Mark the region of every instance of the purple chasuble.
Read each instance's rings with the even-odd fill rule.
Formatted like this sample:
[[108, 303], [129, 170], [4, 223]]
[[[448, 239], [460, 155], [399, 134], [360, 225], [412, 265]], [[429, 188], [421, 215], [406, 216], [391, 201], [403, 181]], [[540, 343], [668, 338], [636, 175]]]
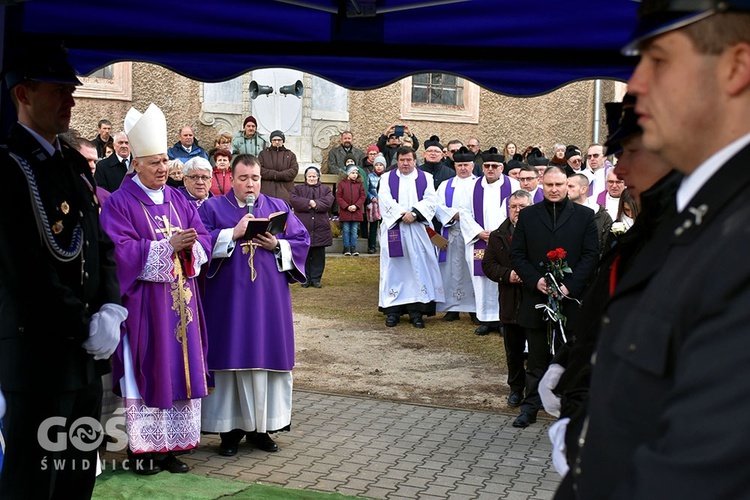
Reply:
[[[477, 179], [473, 192], [473, 200], [474, 220], [484, 229], [484, 189], [481, 184], [483, 177]], [[473, 256], [474, 268], [474, 276], [485, 276], [482, 266], [482, 260], [487, 244], [484, 240], [478, 239], [474, 244]], [[511, 194], [511, 188], [509, 178], [502, 173], [503, 183], [500, 190], [500, 205], [498, 209], [502, 206], [503, 201], [507, 199]], [[506, 216], [509, 216], [509, 209], [506, 203]]]
[[[389, 257], [403, 257], [403, 248], [401, 240], [400, 225], [400, 221], [387, 231], [388, 239]], [[389, 176], [389, 187], [392, 198], [397, 202], [399, 201], [399, 196], [400, 178], [395, 170]], [[417, 169], [416, 187], [418, 200], [422, 201], [427, 185], [426, 176], [422, 170]]]
[[[181, 288], [174, 267], [171, 274], [167, 273], [175, 254], [150, 253], [151, 242], [170, 238], [168, 230], [194, 228], [198, 234], [198, 242], [210, 256], [211, 240], [202, 223], [194, 206], [177, 190], [169, 186], [164, 186], [164, 203], [156, 205], [134, 181], [131, 175], [125, 177], [120, 188], [113, 193], [102, 208], [101, 219], [102, 227], [115, 244], [115, 257], [123, 304], [129, 313], [124, 327], [129, 339], [135, 381], [143, 401], [150, 407], [167, 409], [172, 407], [174, 401], [205, 397], [208, 393], [205, 357], [207, 348], [205, 323], [196, 278], [185, 278]], [[121, 342], [112, 359], [115, 391], [119, 394], [119, 380], [124, 376], [123, 347]], [[145, 273], [156, 276], [165, 281], [148, 281], [139, 277]]]
[[[453, 177], [448, 180], [448, 185], [447, 183], [445, 193], [446, 207], [453, 207], [453, 197], [455, 192], [454, 181], [456, 177]], [[447, 249], [440, 249], [438, 262], [445, 262], [447, 258]], [[445, 227], [445, 225], [442, 229], [442, 236], [448, 240], [449, 235], [450, 227]]]
[[534, 195], [532, 203], [535, 204], [543, 201], [544, 200], [544, 196], [543, 189], [541, 188], [537, 188], [535, 195]]
[[[213, 259], [210, 266], [205, 272], [203, 302], [209, 338], [208, 365], [210, 370], [246, 370], [253, 369], [291, 371], [294, 365], [294, 333], [289, 282], [305, 282], [305, 264], [310, 242], [309, 234], [302, 223], [283, 200], [259, 194], [253, 211], [256, 217], [264, 217], [279, 211], [289, 212], [286, 228], [277, 238], [290, 243], [294, 270], [285, 273], [278, 270], [274, 253], [257, 246], [253, 254], [252, 263], [256, 273], [255, 281], [251, 280], [250, 248], [244, 240], [237, 240], [231, 257]], [[233, 191], [225, 195], [208, 199], [200, 208], [199, 213], [215, 244], [221, 230], [234, 227], [248, 210], [239, 207]]]

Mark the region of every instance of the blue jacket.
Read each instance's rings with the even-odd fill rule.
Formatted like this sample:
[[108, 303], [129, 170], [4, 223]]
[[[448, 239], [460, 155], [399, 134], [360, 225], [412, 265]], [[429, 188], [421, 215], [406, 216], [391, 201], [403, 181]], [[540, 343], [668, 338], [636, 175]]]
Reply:
[[195, 141], [189, 153], [179, 141], [173, 146], [173, 147], [168, 149], [167, 153], [170, 160], [179, 159], [184, 163], [188, 160], [194, 157], [199, 156], [207, 160], [208, 160], [208, 154]]

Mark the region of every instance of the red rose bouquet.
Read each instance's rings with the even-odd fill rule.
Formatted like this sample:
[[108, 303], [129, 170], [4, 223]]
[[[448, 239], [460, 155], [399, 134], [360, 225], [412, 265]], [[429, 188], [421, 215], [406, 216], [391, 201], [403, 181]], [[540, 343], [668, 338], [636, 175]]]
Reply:
[[550, 261], [547, 265], [547, 272], [544, 277], [546, 282], [547, 290], [547, 304], [538, 304], [536, 307], [544, 310], [544, 317], [548, 324], [548, 344], [553, 355], [555, 351], [556, 335], [560, 334], [562, 343], [567, 342], [564, 331], [567, 319], [563, 313], [561, 304], [563, 299], [578, 300], [568, 296], [561, 289], [565, 274], [571, 274], [572, 270], [565, 259], [568, 253], [562, 248], [557, 248], [547, 252], [547, 257]]

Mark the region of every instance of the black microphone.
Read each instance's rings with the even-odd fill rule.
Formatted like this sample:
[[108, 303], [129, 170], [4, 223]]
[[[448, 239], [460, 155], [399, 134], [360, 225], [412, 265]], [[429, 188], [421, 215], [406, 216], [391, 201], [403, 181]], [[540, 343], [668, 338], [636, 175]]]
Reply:
[[252, 215], [254, 211], [255, 197], [255, 195], [251, 193], [246, 196], [246, 201], [247, 213]]

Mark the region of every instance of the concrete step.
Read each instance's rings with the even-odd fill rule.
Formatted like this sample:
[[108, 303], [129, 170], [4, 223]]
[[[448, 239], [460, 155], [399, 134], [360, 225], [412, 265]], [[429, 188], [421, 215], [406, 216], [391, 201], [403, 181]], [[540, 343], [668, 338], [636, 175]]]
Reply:
[[[326, 254], [334, 254], [343, 255], [343, 240], [341, 237], [333, 238], [333, 244], [326, 248]], [[362, 255], [371, 255], [366, 251], [368, 251], [367, 238], [357, 238], [357, 251]], [[379, 255], [379, 246], [376, 245], [376, 253], [373, 255]]]

